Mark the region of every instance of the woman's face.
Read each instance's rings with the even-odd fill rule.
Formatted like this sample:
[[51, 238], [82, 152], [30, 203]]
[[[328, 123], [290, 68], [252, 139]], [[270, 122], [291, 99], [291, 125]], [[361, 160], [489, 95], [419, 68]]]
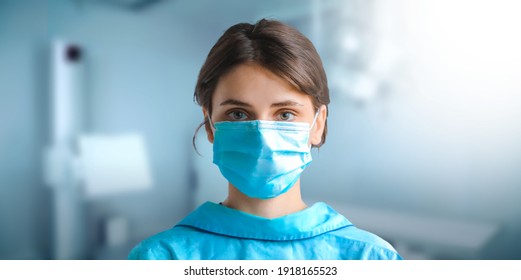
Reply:
[[[242, 64], [232, 69], [229, 73], [221, 77], [217, 85], [212, 98], [212, 113], [211, 118], [213, 122], [261, 120], [293, 122], [306, 122], [311, 125], [315, 116], [313, 105], [311, 97], [297, 90], [282, 78], [255, 64]], [[321, 106], [316, 123], [310, 134], [310, 144], [316, 145], [320, 143], [326, 117], [326, 106]], [[208, 140], [213, 143], [213, 133], [207, 125]], [[208, 112], [203, 107], [203, 112], [206, 118]]]

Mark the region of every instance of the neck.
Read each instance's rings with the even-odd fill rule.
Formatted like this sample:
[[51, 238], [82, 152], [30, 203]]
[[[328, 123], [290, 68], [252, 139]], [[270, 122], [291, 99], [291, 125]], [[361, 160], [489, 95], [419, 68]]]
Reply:
[[262, 200], [264, 199], [251, 198], [245, 195], [232, 185], [229, 183], [229, 193], [223, 204], [228, 207], [258, 216], [269, 218], [275, 218], [279, 217], [300, 211], [306, 208], [307, 206], [303, 201], [301, 197], [300, 186], [300, 178], [287, 192], [274, 198]]

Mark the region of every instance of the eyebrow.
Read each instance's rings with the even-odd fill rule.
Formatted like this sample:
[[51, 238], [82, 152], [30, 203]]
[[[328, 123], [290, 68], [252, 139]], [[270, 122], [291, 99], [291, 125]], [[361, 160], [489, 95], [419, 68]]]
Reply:
[[221, 105], [220, 106], [230, 105], [234, 105], [246, 107], [253, 107], [249, 104], [235, 99], [228, 99], [219, 104]]
[[272, 104], [271, 107], [280, 107], [297, 106], [304, 106], [304, 105], [295, 101], [292, 100], [288, 100], [286, 101], [275, 103]]
[[[232, 105], [247, 107], [251, 107], [253, 106], [249, 104], [235, 99], [228, 99], [219, 104], [221, 105], [219, 106]], [[304, 105], [295, 101], [291, 100], [286, 100], [288, 101], [285, 101], [274, 103], [270, 106], [273, 107], [279, 107], [298, 106], [304, 106]]]

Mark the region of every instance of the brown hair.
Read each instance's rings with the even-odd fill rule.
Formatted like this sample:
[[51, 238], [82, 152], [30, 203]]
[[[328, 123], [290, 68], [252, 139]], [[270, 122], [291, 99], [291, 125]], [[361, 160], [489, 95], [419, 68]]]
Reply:
[[[245, 63], [254, 63], [266, 69], [283, 78], [301, 92], [311, 96], [315, 111], [319, 109], [321, 105], [327, 106], [330, 101], [326, 75], [319, 55], [311, 42], [297, 30], [279, 21], [263, 19], [254, 24], [242, 23], [231, 26], [218, 40], [209, 53], [207, 58], [200, 71], [194, 94], [194, 101], [207, 110], [209, 115], [211, 115], [212, 106], [211, 102], [213, 93], [220, 78], [237, 65]], [[322, 146], [326, 139], [327, 127], [327, 119], [321, 143], [317, 146]], [[208, 126], [208, 119], [205, 119], [196, 132], [204, 125]], [[195, 134], [194, 136], [194, 148], [195, 146]]]

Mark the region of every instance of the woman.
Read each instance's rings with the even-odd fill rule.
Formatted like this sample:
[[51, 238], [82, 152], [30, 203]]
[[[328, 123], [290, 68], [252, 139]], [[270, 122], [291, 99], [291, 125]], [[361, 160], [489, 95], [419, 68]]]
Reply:
[[220, 204], [207, 202], [190, 214], [173, 228], [146, 239], [136, 246], [129, 255], [129, 259], [402, 259], [392, 246], [377, 236], [357, 228], [323, 202], [308, 206], [302, 201], [300, 189], [300, 174], [311, 161], [310, 149], [324, 144], [326, 137], [329, 96], [326, 76], [320, 59], [311, 42], [296, 30], [280, 22], [263, 19], [253, 25], [244, 23], [235, 25], [226, 31], [211, 50], [200, 72], [195, 91], [195, 99], [202, 108], [208, 141], [213, 143], [213, 160], [228, 181], [228, 197]]

